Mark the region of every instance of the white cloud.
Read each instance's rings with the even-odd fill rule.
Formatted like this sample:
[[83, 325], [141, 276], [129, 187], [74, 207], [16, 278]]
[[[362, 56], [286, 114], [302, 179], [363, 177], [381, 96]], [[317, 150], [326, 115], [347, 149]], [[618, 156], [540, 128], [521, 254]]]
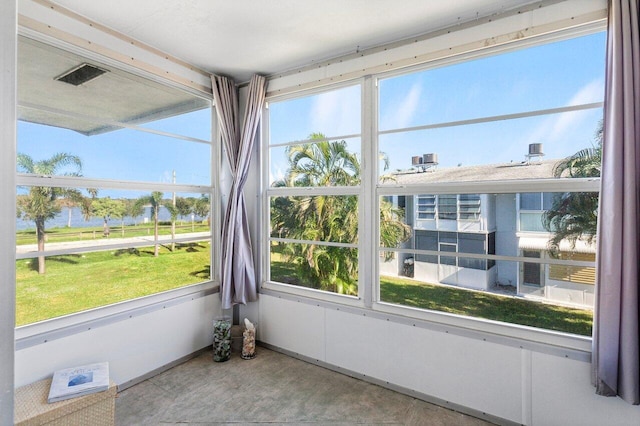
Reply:
[[403, 96], [401, 101], [397, 106], [389, 107], [387, 116], [382, 118], [383, 125], [380, 127], [386, 129], [390, 129], [408, 127], [416, 114], [422, 92], [422, 86], [418, 83], [414, 83], [406, 96]]
[[321, 132], [328, 136], [335, 136], [359, 132], [361, 116], [360, 115], [360, 102], [359, 89], [357, 92], [354, 87], [348, 89], [332, 91], [320, 94], [315, 100], [310, 112], [310, 120], [314, 132]]
[[[574, 143], [572, 134], [577, 129], [586, 126], [592, 127], [595, 131], [595, 123], [586, 122], [592, 115], [592, 110], [581, 110], [566, 113], [556, 114], [546, 117], [543, 121], [527, 138], [527, 143], [555, 143], [566, 144], [567, 142]], [[581, 88], [566, 104], [567, 106], [584, 104], [597, 102], [602, 99], [602, 80], [598, 79], [591, 82]]]

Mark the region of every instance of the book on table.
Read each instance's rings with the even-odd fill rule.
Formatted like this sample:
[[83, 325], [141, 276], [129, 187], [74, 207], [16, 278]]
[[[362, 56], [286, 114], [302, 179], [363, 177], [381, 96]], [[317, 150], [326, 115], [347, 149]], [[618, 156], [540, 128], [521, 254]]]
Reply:
[[109, 370], [108, 361], [92, 364], [59, 370], [54, 373], [48, 398], [48, 402], [51, 403], [81, 396], [93, 393], [107, 390], [109, 386]]

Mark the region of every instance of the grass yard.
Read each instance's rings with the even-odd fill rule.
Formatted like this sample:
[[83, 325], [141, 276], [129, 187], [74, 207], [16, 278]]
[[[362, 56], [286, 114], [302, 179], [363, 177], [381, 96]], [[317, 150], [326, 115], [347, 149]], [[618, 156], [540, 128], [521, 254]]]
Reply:
[[385, 302], [419, 308], [446, 312], [461, 315], [477, 317], [511, 323], [581, 335], [591, 336], [592, 328], [593, 312], [587, 310], [568, 308], [550, 304], [542, 303], [510, 296], [504, 296], [482, 292], [422, 283], [412, 280], [383, 276], [380, 283], [381, 300]]
[[[581, 335], [591, 336], [592, 329], [593, 311], [569, 308], [511, 296], [503, 296], [486, 292], [475, 291], [447, 286], [435, 285], [396, 277], [382, 276], [380, 284], [380, 297], [383, 302], [406, 306], [498, 321]], [[281, 247], [273, 245], [271, 255], [271, 280], [300, 285], [300, 281], [297, 277], [295, 265], [287, 261], [281, 253]]]
[[210, 246], [208, 242], [176, 244], [176, 252], [171, 252], [161, 245], [159, 258], [153, 257], [153, 247], [112, 251], [106, 251], [47, 257], [46, 262], [46, 273], [42, 275], [37, 274], [37, 259], [20, 260], [16, 262], [16, 325], [23, 325], [168, 290], [208, 280], [210, 272]]

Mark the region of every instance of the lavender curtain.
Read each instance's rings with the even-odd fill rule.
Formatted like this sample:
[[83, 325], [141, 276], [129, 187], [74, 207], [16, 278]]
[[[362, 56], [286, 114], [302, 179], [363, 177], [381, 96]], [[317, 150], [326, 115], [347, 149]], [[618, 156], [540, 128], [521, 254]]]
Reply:
[[639, 0], [611, 0], [609, 6], [606, 73], [603, 157], [598, 229], [597, 278], [593, 347], [593, 378], [597, 394], [609, 396], [617, 395], [631, 404], [640, 404], [639, 289], [640, 213], [640, 67]]
[[264, 103], [266, 85], [264, 77], [256, 75], [251, 79], [242, 130], [239, 128], [237, 91], [233, 82], [225, 77], [212, 76], [212, 86], [220, 133], [225, 149], [232, 176], [232, 182], [222, 226], [222, 246], [221, 297], [223, 309], [228, 309], [235, 305], [257, 300], [257, 284], [243, 190], [247, 178], [254, 142]]

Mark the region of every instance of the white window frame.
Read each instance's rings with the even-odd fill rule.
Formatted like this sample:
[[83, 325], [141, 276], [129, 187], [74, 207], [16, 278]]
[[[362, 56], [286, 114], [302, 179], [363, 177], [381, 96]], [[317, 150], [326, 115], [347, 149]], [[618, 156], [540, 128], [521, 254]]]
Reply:
[[[363, 246], [363, 223], [367, 214], [364, 212], [365, 186], [368, 158], [365, 158], [365, 110], [364, 105], [365, 79], [357, 79], [352, 81], [347, 81], [337, 84], [298, 92], [281, 96], [273, 96], [266, 99], [262, 117], [262, 121], [261, 168], [262, 217], [261, 224], [262, 244], [260, 245], [261, 259], [260, 288], [267, 290], [274, 290], [325, 301], [360, 307], [364, 305], [366, 291], [364, 283], [364, 259], [372, 253]], [[329, 141], [348, 139], [356, 137], [360, 137], [360, 162], [362, 178], [360, 185], [347, 187], [340, 186], [330, 187], [270, 187], [270, 149], [276, 147], [302, 144], [308, 140], [298, 140], [275, 144], [270, 144], [269, 104], [279, 102], [284, 102], [329, 92], [352, 86], [360, 86], [361, 96], [361, 121], [360, 126], [361, 130], [360, 134], [338, 135], [325, 135]], [[358, 196], [359, 223], [358, 242], [354, 243], [344, 243], [300, 240], [270, 237], [270, 198], [275, 197], [298, 196]], [[348, 248], [358, 249], [358, 296], [353, 296], [278, 282], [270, 280], [270, 242], [295, 243], [302, 244], [309, 243]]]
[[[378, 80], [409, 73], [475, 59], [480, 57], [503, 53], [533, 45], [559, 41], [606, 30], [606, 22], [602, 20], [497, 46], [458, 52], [453, 56], [447, 55], [431, 58], [426, 65], [417, 61], [413, 64], [407, 63], [404, 68], [364, 76], [363, 92], [362, 162], [364, 166], [375, 165], [363, 170], [362, 197], [360, 201], [369, 216], [365, 215], [360, 229], [368, 228], [373, 232], [360, 233], [360, 270], [359, 291], [364, 293], [364, 312], [395, 316], [399, 322], [426, 321], [434, 326], [453, 327], [464, 331], [468, 334], [481, 336], [485, 333], [586, 352], [590, 350], [591, 338], [478, 318], [460, 316], [379, 302], [379, 261], [382, 251], [391, 251], [411, 256], [418, 254], [429, 255], [440, 255], [440, 251], [380, 248], [379, 226], [376, 214], [379, 210], [378, 201], [385, 196], [397, 196], [416, 197], [423, 194], [435, 195], [444, 194], [517, 194], [521, 192], [599, 192], [599, 178], [571, 179], [537, 179], [511, 182], [499, 181], [488, 184], [484, 182], [437, 182], [426, 185], [378, 183], [377, 154], [379, 147], [378, 137], [382, 134], [441, 127], [437, 124], [418, 126], [408, 129], [395, 129], [378, 132]], [[325, 306], [334, 307], [349, 303], [345, 300], [335, 299], [326, 294], [310, 294], [309, 290], [275, 285], [265, 280], [264, 276], [269, 258], [267, 249], [262, 257], [263, 287], [265, 293], [290, 298], [309, 297], [320, 301], [318, 307], [325, 301], [330, 302]], [[481, 122], [573, 111], [588, 108], [601, 108], [604, 102], [598, 102], [575, 107], [567, 107], [461, 121], [453, 123], [443, 123], [442, 126], [471, 124]], [[482, 255], [459, 253], [445, 253], [459, 257], [479, 258], [488, 260], [523, 261], [521, 256]], [[262, 172], [263, 216], [268, 210], [267, 197], [268, 170]], [[361, 265], [368, 247], [372, 249], [366, 259], [368, 263], [364, 272]], [[269, 228], [268, 220], [262, 219], [263, 237]], [[564, 264], [562, 260], [548, 259], [539, 263]], [[324, 90], [326, 82], [318, 81], [314, 90]], [[267, 153], [263, 148], [261, 165], [265, 168]], [[428, 220], [418, 218], [417, 206], [413, 208], [414, 220]], [[344, 79], [344, 84], [361, 81]], [[593, 262], [580, 262], [585, 266], [592, 266]], [[309, 88], [315, 86], [310, 83], [299, 87]], [[268, 114], [263, 121], [268, 128]], [[289, 93], [298, 93], [295, 88]], [[269, 247], [262, 243], [262, 249]], [[373, 73], [380, 69], [372, 68]], [[367, 155], [370, 163], [366, 163]]]
[[[211, 136], [208, 141], [183, 135], [159, 131], [144, 127], [127, 123], [117, 123], [97, 117], [87, 117], [65, 111], [63, 115], [110, 124], [116, 124], [124, 128], [172, 137], [177, 140], [187, 140], [191, 142], [209, 144], [211, 148], [210, 168], [212, 173], [209, 185], [182, 185], [178, 184], [57, 176], [39, 176], [19, 173], [15, 172], [16, 186], [38, 186], [84, 188], [92, 188], [108, 190], [154, 191], [201, 194], [208, 194], [210, 201], [211, 235], [208, 239], [211, 243], [210, 258], [211, 271], [209, 280], [138, 298], [132, 299], [34, 323], [24, 325], [16, 328], [16, 349], [22, 349], [56, 338], [72, 335], [90, 328], [92, 324], [106, 325], [148, 312], [165, 308], [166, 306], [189, 301], [219, 291], [220, 257], [220, 240], [219, 236], [220, 222], [220, 192], [218, 183], [220, 179], [220, 144], [213, 142], [219, 139], [217, 124], [212, 95], [207, 97], [201, 92], [162, 78], [156, 75], [58, 40], [53, 41], [41, 35], [20, 29], [19, 34], [52, 47], [73, 53], [138, 76], [175, 90], [180, 90], [210, 102], [211, 124]], [[104, 246], [96, 246], [80, 249], [45, 250], [16, 256], [16, 260], [37, 257], [41, 255], [49, 256], [83, 252], [92, 252], [124, 248], [122, 244], [115, 243]], [[163, 242], [186, 242], [194, 239], [177, 237]], [[148, 242], [147, 243], [126, 244], [126, 247], [149, 246]], [[29, 108], [38, 106], [24, 105]]]

